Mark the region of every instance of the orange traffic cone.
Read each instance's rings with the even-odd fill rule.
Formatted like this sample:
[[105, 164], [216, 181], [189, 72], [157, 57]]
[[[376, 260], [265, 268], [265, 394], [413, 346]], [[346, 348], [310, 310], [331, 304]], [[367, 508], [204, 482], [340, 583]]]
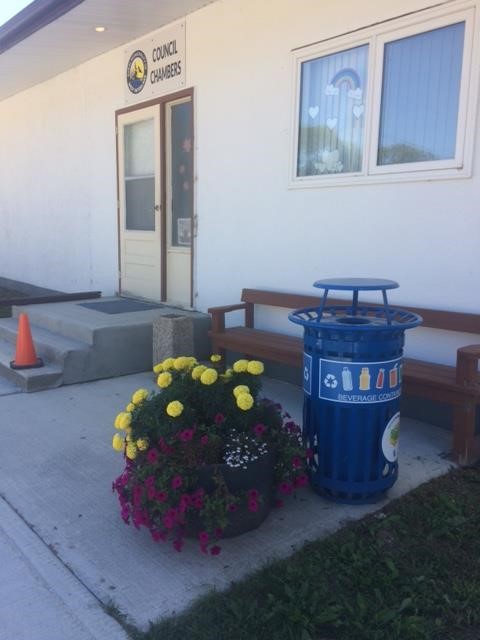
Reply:
[[28, 318], [27, 314], [23, 313], [19, 316], [18, 330], [16, 348], [15, 360], [10, 362], [10, 367], [13, 369], [24, 369], [44, 366], [42, 359], [37, 357], [32, 337]]

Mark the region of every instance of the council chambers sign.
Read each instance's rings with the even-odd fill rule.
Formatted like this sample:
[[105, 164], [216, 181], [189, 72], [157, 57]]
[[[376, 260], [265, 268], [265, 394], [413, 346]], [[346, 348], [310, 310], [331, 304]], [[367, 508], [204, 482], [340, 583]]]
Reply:
[[185, 86], [185, 22], [180, 22], [160, 30], [150, 37], [135, 43], [125, 50], [124, 78], [125, 94], [125, 103], [131, 103], [152, 98], [156, 96], [163, 95], [179, 90]]

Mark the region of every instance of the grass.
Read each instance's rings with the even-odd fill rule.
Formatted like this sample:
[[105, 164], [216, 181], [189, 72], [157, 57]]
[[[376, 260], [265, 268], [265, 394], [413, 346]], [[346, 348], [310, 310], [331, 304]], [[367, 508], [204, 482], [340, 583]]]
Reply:
[[223, 593], [213, 593], [199, 600], [185, 613], [151, 626], [147, 633], [133, 633], [135, 640], [338, 640], [480, 640], [480, 466], [451, 472], [418, 488], [406, 496], [390, 504], [381, 512], [367, 517], [327, 538], [308, 545], [288, 559], [272, 564]]

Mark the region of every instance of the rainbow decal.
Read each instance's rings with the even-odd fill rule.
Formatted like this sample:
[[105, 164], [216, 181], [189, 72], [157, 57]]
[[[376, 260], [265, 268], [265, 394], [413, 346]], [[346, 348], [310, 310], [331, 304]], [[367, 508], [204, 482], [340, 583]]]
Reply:
[[360, 87], [361, 82], [358, 74], [353, 68], [345, 68], [337, 72], [326, 87], [325, 92], [326, 95], [338, 95], [341, 85], [346, 85], [347, 87], [349, 97], [361, 100], [362, 98], [362, 91]]

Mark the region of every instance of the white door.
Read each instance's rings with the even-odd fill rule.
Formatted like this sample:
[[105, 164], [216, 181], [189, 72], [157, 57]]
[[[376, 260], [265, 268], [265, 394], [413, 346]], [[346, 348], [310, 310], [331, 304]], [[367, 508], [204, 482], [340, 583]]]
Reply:
[[192, 93], [173, 99], [167, 96], [152, 106], [127, 110], [117, 115], [119, 204], [120, 289], [121, 295], [166, 302], [176, 306], [192, 307], [192, 238], [194, 170], [193, 155], [193, 114]]
[[119, 115], [117, 124], [118, 130], [119, 213], [120, 269], [120, 290], [122, 295], [149, 299], [155, 301], [161, 301], [162, 297], [161, 276], [162, 248], [161, 227], [160, 142], [160, 113], [159, 104]]

